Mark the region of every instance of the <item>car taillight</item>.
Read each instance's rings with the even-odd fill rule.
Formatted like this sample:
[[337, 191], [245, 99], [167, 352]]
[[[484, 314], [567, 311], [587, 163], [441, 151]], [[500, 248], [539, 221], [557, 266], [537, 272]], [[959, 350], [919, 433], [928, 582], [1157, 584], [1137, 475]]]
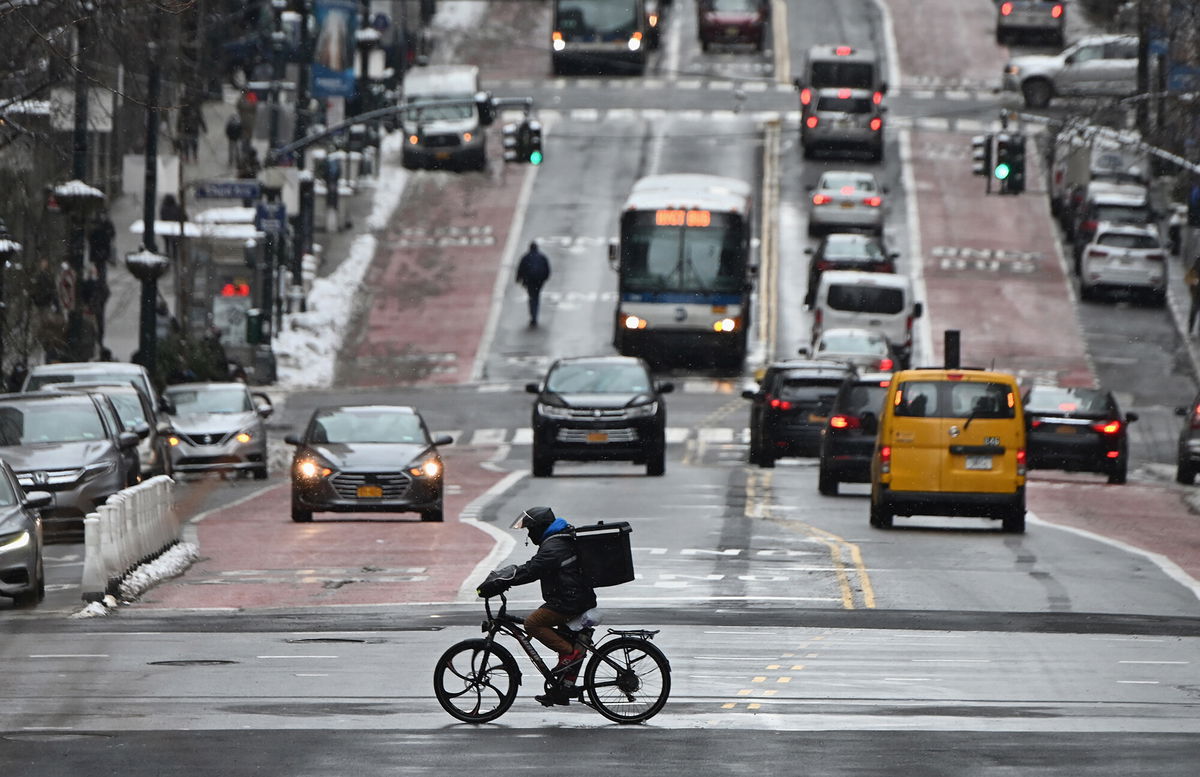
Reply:
[[870, 124], [870, 129], [874, 131], [879, 131], [882, 126], [882, 118], [876, 117], [871, 119]]
[[872, 99], [874, 104], [878, 105], [882, 103], [883, 96], [882, 92], [876, 91], [873, 95]]
[[800, 93], [800, 102], [802, 106], [806, 106], [810, 104], [812, 96], [811, 89], [807, 88], [803, 88]]
[[863, 198], [863, 204], [864, 204], [870, 207], [880, 207], [882, 203], [881, 197], [875, 196]]
[[1030, 422], [1030, 428], [1037, 428], [1041, 426], [1045, 423], [1043, 420], [1037, 419], [1032, 419]]
[[1016, 466], [1018, 475], [1026, 475], [1026, 450], [1023, 448], [1019, 448], [1016, 453]]
[[823, 272], [824, 271], [831, 268], [832, 265], [829, 261], [821, 260], [815, 263], [815, 269]]
[[788, 410], [792, 409], [792, 402], [775, 397], [770, 397], [768, 403], [771, 408], [781, 410]]
[[819, 120], [817, 116], [809, 116], [806, 121], [806, 126], [811, 129], [817, 127], [819, 123]]
[[853, 53], [853, 47], [846, 45], [838, 45], [835, 50], [835, 54], [838, 56], [848, 56]]
[[881, 446], [879, 455], [880, 457], [880, 467], [882, 473], [890, 473], [890, 466], [891, 450], [890, 446]]
[[1109, 254], [1109, 252], [1105, 250], [1096, 248], [1089, 248], [1087, 253], [1089, 257], [1107, 257]]
[[815, 194], [812, 199], [813, 205], [821, 205], [828, 204], [831, 200], [830, 196], [823, 194]]
[[1013, 4], [1010, 2], [1004, 2], [1000, 7], [1000, 14], [1003, 16], [1007, 16], [1011, 14], [1013, 10]]
[[1081, 223], [1080, 229], [1085, 232], [1094, 232], [1097, 226], [1097, 220], [1088, 220]]
[[862, 426], [860, 418], [854, 416], [840, 415], [830, 416], [829, 423], [832, 428], [839, 429], [860, 429]]
[[1164, 261], [1166, 257], [1162, 254], [1149, 254], [1144, 256], [1145, 259], [1149, 261]]
[[1197, 405], [1192, 412], [1190, 422], [1190, 427], [1193, 429], [1200, 429], [1200, 405]]
[[1090, 426], [1100, 434], [1115, 435], [1121, 430], [1122, 424], [1120, 420], [1113, 420], [1094, 423]]
[[885, 357], [879, 360], [878, 369], [882, 371], [889, 371], [894, 369], [894, 361], [890, 358]]
[[1060, 4], [1053, 6], [1051, 13], [1052, 18], [1057, 19], [1062, 17], [1064, 11], [1064, 7]]

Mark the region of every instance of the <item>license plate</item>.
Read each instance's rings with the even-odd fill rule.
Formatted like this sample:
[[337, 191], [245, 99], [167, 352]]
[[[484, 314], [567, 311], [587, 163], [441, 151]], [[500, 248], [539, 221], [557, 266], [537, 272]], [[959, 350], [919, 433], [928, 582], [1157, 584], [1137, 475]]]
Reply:
[[1056, 433], [1061, 434], [1075, 434], [1076, 430], [1073, 426], [1060, 426], [1056, 428]]
[[365, 485], [357, 487], [357, 496], [363, 498], [379, 498], [383, 496], [383, 491], [380, 486], [372, 485]]
[[814, 423], [824, 423], [827, 419], [827, 417], [819, 414], [810, 414], [808, 417], [809, 422]]
[[726, 27], [726, 35], [730, 37], [737, 37], [740, 31], [738, 27]]
[[603, 443], [608, 441], [608, 434], [605, 432], [592, 432], [587, 434], [587, 441], [590, 443]]
[[844, 209], [849, 209], [854, 207], [854, 203], [851, 201], [843, 201], [840, 206]]
[[968, 455], [966, 458], [966, 469], [971, 470], [992, 470], [992, 457], [987, 455]]
[[451, 156], [449, 152], [437, 152], [435, 155], [435, 159], [440, 160], [448, 160]]

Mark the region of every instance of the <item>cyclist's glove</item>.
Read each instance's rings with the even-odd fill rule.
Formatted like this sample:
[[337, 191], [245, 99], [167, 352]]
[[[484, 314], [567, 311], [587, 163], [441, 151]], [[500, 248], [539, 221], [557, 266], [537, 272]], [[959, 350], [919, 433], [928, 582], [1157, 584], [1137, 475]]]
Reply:
[[486, 580], [477, 587], [477, 595], [481, 598], [489, 598], [497, 595], [503, 592], [509, 588], [508, 582], [501, 580]]

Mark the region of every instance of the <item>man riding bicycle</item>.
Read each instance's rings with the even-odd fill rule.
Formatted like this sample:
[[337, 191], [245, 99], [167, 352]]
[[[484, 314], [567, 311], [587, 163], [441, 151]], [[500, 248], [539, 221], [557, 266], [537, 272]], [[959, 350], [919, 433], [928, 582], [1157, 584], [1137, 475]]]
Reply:
[[[515, 529], [526, 529], [529, 540], [539, 548], [529, 561], [515, 568], [515, 572], [510, 579], [488, 579], [476, 591], [480, 597], [494, 596], [514, 586], [540, 580], [544, 603], [525, 618], [524, 626], [528, 634], [558, 654], [558, 662], [552, 673], [568, 683], [573, 682], [585, 653], [555, 630], [597, 605], [595, 593], [585, 578], [577, 553], [571, 525], [555, 515], [551, 508], [540, 506], [526, 509], [511, 526]], [[544, 705], [569, 703], [566, 696], [561, 694], [534, 697]]]

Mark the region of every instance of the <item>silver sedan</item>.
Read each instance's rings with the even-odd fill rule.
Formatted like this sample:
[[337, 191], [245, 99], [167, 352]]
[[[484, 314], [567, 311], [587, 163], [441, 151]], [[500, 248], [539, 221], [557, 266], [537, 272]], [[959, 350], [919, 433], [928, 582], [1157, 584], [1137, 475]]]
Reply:
[[809, 236], [816, 236], [831, 231], [850, 231], [859, 230], [882, 235], [884, 224], [886, 187], [882, 187], [871, 172], [835, 170], [823, 173], [815, 186], [810, 187], [810, 202], [808, 232]]
[[251, 394], [245, 385], [239, 382], [182, 383], [168, 387], [163, 396], [173, 404], [175, 412], [170, 416], [168, 441], [170, 445], [172, 469], [177, 472], [235, 471], [251, 471], [256, 479], [264, 479], [268, 476], [266, 418], [272, 414], [274, 408], [265, 394]]

